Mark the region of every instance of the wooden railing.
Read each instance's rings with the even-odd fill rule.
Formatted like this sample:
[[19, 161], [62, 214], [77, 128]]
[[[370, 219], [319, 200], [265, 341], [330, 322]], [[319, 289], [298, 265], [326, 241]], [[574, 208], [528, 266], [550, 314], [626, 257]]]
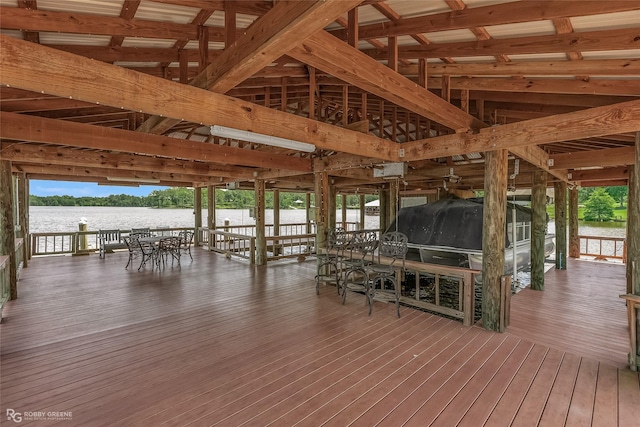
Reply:
[[309, 256], [315, 254], [315, 234], [298, 234], [294, 235], [270, 236], [266, 238], [267, 252], [267, 261], [285, 258], [304, 256]]
[[222, 253], [229, 257], [233, 256], [249, 260], [251, 264], [255, 264], [255, 237], [241, 234], [232, 233], [220, 230], [209, 230], [208, 243], [208, 247], [210, 251]]
[[7, 254], [3, 256], [0, 256], [0, 319], [1, 317], [2, 309], [5, 303], [9, 300], [10, 294], [10, 272], [9, 268], [10, 264], [10, 258]]
[[[54, 232], [48, 233], [31, 233], [31, 255], [35, 256], [40, 255], [75, 254], [89, 253], [97, 251], [99, 247], [98, 240], [98, 229], [91, 231]], [[181, 231], [193, 230], [193, 228], [183, 227], [162, 227], [149, 230], [154, 234], [164, 236], [174, 235]], [[120, 230], [125, 236], [130, 230]]]
[[[406, 271], [415, 273], [415, 297], [403, 296], [399, 299], [402, 303], [442, 314], [463, 320], [463, 325], [468, 326], [473, 324], [475, 315], [475, 283], [474, 276], [482, 271], [456, 267], [451, 267], [434, 264], [429, 264], [416, 261], [406, 261]], [[458, 291], [458, 298], [456, 308], [445, 306], [441, 300], [441, 284], [444, 279], [457, 283]], [[433, 291], [433, 302], [426, 301], [421, 296], [421, 291], [424, 287], [420, 282], [420, 276], [426, 276], [434, 280]]]
[[622, 260], [623, 263], [626, 262], [626, 253], [627, 249], [626, 244], [626, 238], [622, 237], [587, 236], [583, 235], [580, 235], [580, 256], [591, 256], [604, 259], [617, 259]]

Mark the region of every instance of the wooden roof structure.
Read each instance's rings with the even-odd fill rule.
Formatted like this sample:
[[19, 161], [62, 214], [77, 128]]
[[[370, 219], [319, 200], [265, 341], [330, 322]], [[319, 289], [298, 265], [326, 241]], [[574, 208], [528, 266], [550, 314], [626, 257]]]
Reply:
[[[447, 181], [451, 187], [482, 189], [484, 151], [507, 148], [512, 158], [521, 160], [513, 185], [529, 187], [533, 169], [547, 170], [551, 179], [586, 185], [626, 185], [635, 145], [634, 132], [640, 131], [640, 2], [636, 1], [371, 0], [245, 1], [163, 0], [0, 0], [0, 42], [1, 158], [12, 160], [13, 170], [34, 179], [82, 180], [103, 183], [154, 183], [177, 186], [202, 186], [264, 179], [275, 189], [313, 191], [313, 171], [328, 170], [339, 191], [374, 191], [379, 180], [373, 173], [383, 163], [406, 162], [409, 170], [403, 180], [407, 192], [431, 191]], [[210, 135], [212, 124], [309, 143], [317, 148], [310, 153]]]

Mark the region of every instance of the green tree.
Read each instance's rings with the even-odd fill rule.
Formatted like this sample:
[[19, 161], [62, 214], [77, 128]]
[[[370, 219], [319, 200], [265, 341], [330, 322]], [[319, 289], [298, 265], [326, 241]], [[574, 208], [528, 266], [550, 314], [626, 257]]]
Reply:
[[596, 188], [593, 192], [585, 204], [585, 208], [584, 217], [586, 221], [606, 221], [611, 220], [614, 216], [614, 208], [616, 200], [607, 193], [604, 188]]
[[628, 187], [626, 186], [615, 186], [613, 187], [607, 187], [606, 190], [607, 193], [620, 203], [620, 208], [624, 207], [624, 202], [628, 194]]

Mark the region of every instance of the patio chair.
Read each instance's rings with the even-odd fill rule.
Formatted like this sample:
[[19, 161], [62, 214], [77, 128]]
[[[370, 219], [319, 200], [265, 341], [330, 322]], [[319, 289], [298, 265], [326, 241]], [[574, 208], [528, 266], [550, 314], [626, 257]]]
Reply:
[[150, 231], [150, 228], [146, 227], [147, 228], [132, 228], [130, 232], [130, 235], [136, 235], [140, 237], [149, 237], [152, 235]]
[[[368, 283], [367, 295], [369, 302], [369, 315], [371, 315], [374, 299], [378, 298], [385, 301], [390, 297], [395, 300], [396, 308], [398, 317], [400, 317], [400, 310], [399, 306], [400, 294], [400, 285], [398, 282], [402, 275], [405, 269], [405, 260], [408, 247], [407, 248], [408, 239], [405, 234], [398, 232], [389, 232], [382, 235], [379, 242], [377, 262], [365, 267]], [[390, 289], [385, 287], [385, 282], [390, 282], [393, 287]], [[381, 262], [382, 257], [386, 257], [385, 263]], [[401, 266], [395, 263], [401, 260]], [[379, 282], [380, 288], [376, 287]]]
[[157, 251], [157, 255], [156, 262], [159, 268], [161, 261], [164, 267], [167, 263], [170, 256], [171, 257], [172, 265], [173, 267], [175, 260], [180, 268], [180, 255], [181, 239], [178, 237], [167, 237], [162, 239], [158, 242]]
[[133, 260], [139, 258], [142, 253], [140, 246], [137, 239], [133, 238], [130, 236], [123, 236], [122, 239], [127, 247], [129, 256], [128, 257], [128, 261], [124, 269], [128, 269], [129, 265], [133, 265]]
[[368, 287], [368, 279], [365, 267], [373, 262], [373, 256], [378, 244], [376, 233], [372, 231], [362, 231], [353, 235], [348, 244], [348, 256], [345, 250], [345, 254], [341, 262], [345, 269], [344, 279], [342, 282], [342, 289], [343, 305], [346, 301], [346, 295], [347, 291], [355, 291], [367, 293]]
[[153, 264], [157, 264], [158, 251], [156, 246], [150, 242], [142, 241], [138, 238], [132, 236], [132, 241], [136, 241], [140, 248], [142, 257], [140, 265], [138, 268], [139, 271], [148, 261], [151, 261], [153, 268]]
[[192, 261], [193, 259], [191, 253], [191, 248], [193, 241], [194, 233], [191, 231], [181, 231], [177, 234], [180, 239], [180, 250], [184, 253], [188, 253]]
[[339, 265], [343, 255], [343, 252], [348, 242], [347, 234], [343, 228], [339, 227], [334, 229], [329, 230], [327, 236], [327, 243], [325, 252], [317, 254], [317, 273], [315, 278], [316, 282], [316, 292], [319, 296], [320, 283], [335, 283], [337, 291], [340, 296], [340, 270]]

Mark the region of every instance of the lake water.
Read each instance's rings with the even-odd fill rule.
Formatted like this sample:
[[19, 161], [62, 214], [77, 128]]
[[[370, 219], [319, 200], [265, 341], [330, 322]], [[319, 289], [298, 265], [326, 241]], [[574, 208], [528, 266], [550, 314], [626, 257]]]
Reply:
[[[194, 227], [194, 211], [190, 209], [168, 209], [125, 207], [54, 207], [32, 206], [30, 210], [30, 231], [35, 233], [40, 232], [59, 232], [76, 231], [81, 218], [86, 218], [89, 230], [108, 229], [113, 229], [180, 227]], [[625, 223], [611, 223], [601, 224], [580, 222], [579, 227], [579, 234], [584, 235], [615, 237], [624, 237], [626, 232]], [[224, 220], [229, 219], [231, 225], [255, 225], [255, 220], [249, 216], [249, 209], [216, 209], [216, 225], [220, 226], [224, 225]], [[288, 209], [280, 211], [280, 224], [293, 223], [304, 223], [306, 215], [304, 209]], [[379, 228], [379, 216], [365, 216], [365, 228], [370, 229]], [[347, 222], [359, 222], [359, 209], [347, 209]], [[269, 208], [266, 212], [266, 224], [273, 224], [273, 210]], [[555, 233], [555, 222], [549, 221], [549, 233]], [[207, 210], [202, 210], [203, 225], [206, 225]], [[337, 210], [337, 222], [342, 220], [342, 210]]]
[[[81, 218], [86, 219], [89, 230], [112, 229], [183, 227], [194, 227], [194, 209], [169, 209], [126, 207], [55, 207], [33, 206], [30, 209], [30, 232], [34, 233], [43, 232], [60, 232], [77, 231]], [[255, 225], [255, 220], [249, 216], [249, 209], [216, 209], [216, 226], [223, 226], [225, 219], [229, 219], [231, 225]], [[304, 223], [306, 219], [306, 213], [304, 209], [282, 209], [280, 213], [280, 224]], [[379, 228], [379, 216], [365, 216], [365, 228]], [[359, 209], [347, 209], [347, 222], [359, 222]], [[273, 209], [266, 209], [265, 218], [267, 224], [273, 224]], [[202, 211], [203, 225], [206, 225], [208, 213], [206, 209]], [[337, 210], [337, 222], [342, 221], [342, 210]]]

